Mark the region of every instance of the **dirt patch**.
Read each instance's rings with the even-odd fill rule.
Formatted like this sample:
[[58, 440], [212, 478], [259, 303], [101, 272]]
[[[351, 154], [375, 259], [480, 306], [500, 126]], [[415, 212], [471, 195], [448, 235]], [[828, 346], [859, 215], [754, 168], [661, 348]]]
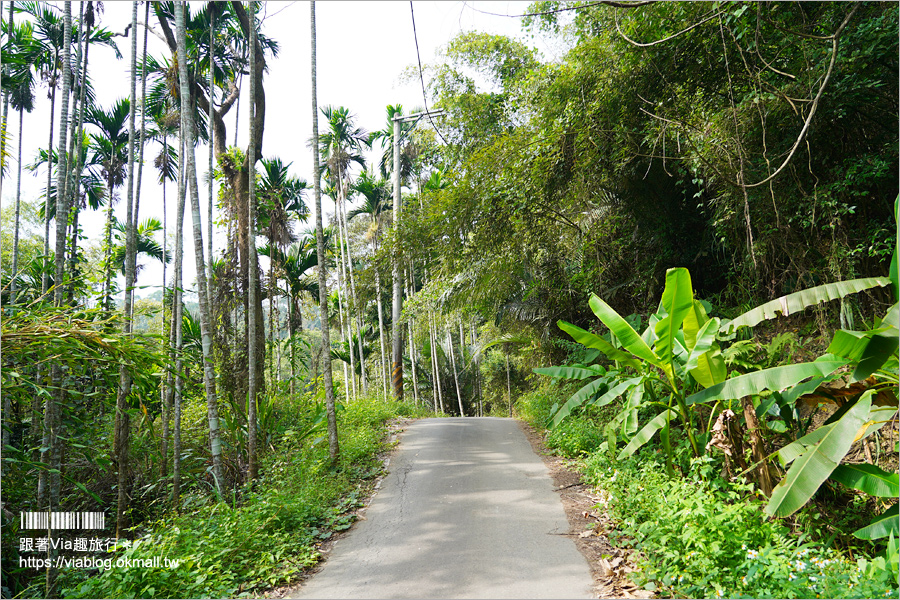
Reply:
[[578, 549], [588, 562], [594, 583], [594, 591], [599, 598], [653, 598], [653, 594], [634, 585], [627, 575], [638, 570], [631, 559], [633, 549], [613, 546], [605, 534], [612, 526], [611, 518], [598, 505], [604, 501], [602, 492], [598, 493], [590, 486], [582, 482], [581, 475], [574, 468], [571, 462], [552, 453], [545, 444], [543, 436], [528, 424], [519, 421], [520, 426], [536, 454], [541, 457], [548, 469], [555, 485], [555, 490], [560, 496], [570, 527], [569, 532], [562, 534], [573, 539]]

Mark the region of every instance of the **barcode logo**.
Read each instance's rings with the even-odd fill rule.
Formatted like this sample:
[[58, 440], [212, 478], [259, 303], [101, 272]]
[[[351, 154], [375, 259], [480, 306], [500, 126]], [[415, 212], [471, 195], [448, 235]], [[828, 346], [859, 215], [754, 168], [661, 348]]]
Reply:
[[49, 529], [59, 530], [72, 529], [105, 529], [105, 513], [101, 512], [20, 512], [20, 528], [44, 530]]

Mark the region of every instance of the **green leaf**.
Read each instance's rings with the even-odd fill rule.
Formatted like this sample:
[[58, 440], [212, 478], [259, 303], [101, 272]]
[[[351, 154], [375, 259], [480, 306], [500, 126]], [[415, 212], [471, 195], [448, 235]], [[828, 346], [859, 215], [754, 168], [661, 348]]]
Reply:
[[847, 359], [833, 358], [771, 368], [735, 377], [701, 391], [688, 397], [685, 401], [686, 405], [713, 400], [724, 400], [741, 398], [748, 395], [757, 394], [765, 390], [780, 391], [790, 387], [809, 377], [823, 376], [831, 373], [847, 363]]
[[715, 339], [720, 319], [715, 318], [707, 321], [697, 333], [695, 344], [688, 359], [685, 369], [705, 388], [724, 382], [727, 375], [727, 369], [725, 363]]
[[577, 342], [587, 347], [599, 350], [612, 360], [615, 360], [632, 367], [639, 368], [640, 363], [628, 354], [616, 348], [602, 337], [584, 330], [563, 320], [557, 322], [558, 327], [569, 335]]
[[576, 408], [582, 404], [585, 400], [593, 395], [609, 382], [604, 378], [599, 378], [584, 386], [569, 398], [553, 415], [551, 428], [556, 426]]
[[637, 386], [629, 391], [625, 408], [623, 409], [624, 417], [622, 430], [624, 435], [628, 436], [634, 434], [638, 429], [638, 408], [641, 404], [643, 400], [644, 390], [644, 386]]
[[665, 287], [662, 296], [661, 305], [668, 315], [657, 323], [655, 330], [658, 339], [655, 346], [657, 355], [662, 363], [664, 369], [671, 373], [674, 352], [673, 348], [675, 335], [679, 331], [684, 320], [693, 307], [693, 292], [690, 274], [686, 268], [673, 268], [667, 270]]
[[898, 341], [896, 333], [894, 329], [895, 335], [890, 335], [876, 334], [871, 337], [866, 344], [859, 363], [852, 376], [852, 381], [859, 381], [867, 378], [882, 366], [890, 357], [898, 352]]
[[804, 505], [831, 474], [852, 446], [856, 433], [864, 424], [868, 416], [874, 391], [869, 390], [862, 397], [859, 402], [831, 427], [825, 435], [796, 459], [784, 478], [775, 488], [765, 511], [770, 516], [784, 517], [790, 515]]
[[776, 452], [776, 454], [782, 464], [786, 466], [804, 453], [810, 447], [819, 441], [833, 428], [834, 424], [828, 424], [818, 428], [806, 435], [785, 446]]
[[872, 540], [900, 534], [900, 518], [898, 518], [900, 505], [894, 504], [883, 513], [875, 518], [872, 523], [854, 532], [851, 534], [860, 539]]
[[693, 351], [700, 329], [710, 320], [702, 303], [698, 300], [694, 300], [691, 309], [686, 316], [683, 323], [683, 328], [685, 344], [689, 350]]
[[651, 440], [657, 431], [666, 426], [668, 420], [677, 418], [677, 412], [667, 409], [655, 417], [636, 433], [627, 446], [617, 455], [617, 460], [621, 460], [626, 457], [630, 456], [641, 447]]
[[599, 407], [607, 405], [619, 396], [627, 392], [637, 385], [643, 382], [643, 377], [635, 377], [621, 382], [612, 388], [600, 397], [592, 401], [591, 405]]
[[605, 370], [601, 371], [599, 368], [593, 367], [559, 366], [551, 367], [534, 368], [533, 370], [535, 373], [552, 377], [580, 380], [605, 374]]
[[862, 355], [869, 338], [869, 333], [852, 330], [837, 330], [826, 352], [849, 359], [851, 361], [858, 361]]
[[894, 498], [900, 496], [900, 476], [896, 473], [889, 473], [872, 464], [839, 465], [831, 475], [831, 479], [849, 487], [877, 497]]
[[873, 277], [831, 283], [799, 291], [776, 299], [753, 309], [737, 317], [729, 322], [723, 323], [720, 329], [721, 333], [731, 333], [740, 328], [746, 326], [752, 327], [762, 321], [771, 319], [781, 316], [789, 316], [810, 306], [844, 297], [851, 294], [875, 287], [883, 287], [891, 284], [891, 279], [884, 277]]
[[626, 321], [611, 307], [596, 295], [592, 295], [589, 304], [594, 313], [610, 330], [618, 339], [625, 349], [637, 357], [657, 366], [662, 366], [660, 359]]

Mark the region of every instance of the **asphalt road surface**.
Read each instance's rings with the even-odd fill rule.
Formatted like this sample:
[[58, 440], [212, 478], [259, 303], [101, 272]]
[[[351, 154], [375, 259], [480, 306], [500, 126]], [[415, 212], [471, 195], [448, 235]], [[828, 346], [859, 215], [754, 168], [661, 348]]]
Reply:
[[337, 541], [322, 571], [307, 581], [295, 597], [306, 598], [591, 598], [592, 580], [587, 563], [569, 537], [566, 516], [546, 468], [514, 420], [495, 418], [443, 418], [421, 420], [409, 424], [389, 465], [389, 472], [362, 520], [346, 538]]

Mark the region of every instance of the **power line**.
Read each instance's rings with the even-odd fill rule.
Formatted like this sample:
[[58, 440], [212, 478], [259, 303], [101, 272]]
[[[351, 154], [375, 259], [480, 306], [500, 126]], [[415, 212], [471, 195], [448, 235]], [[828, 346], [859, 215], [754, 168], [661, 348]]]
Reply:
[[424, 83], [423, 69], [421, 61], [416, 29], [414, 13], [412, 0], [410, 0], [410, 6], [413, 30], [416, 49], [419, 72], [426, 114], [431, 124], [445, 145], [449, 145], [448, 143], [434, 123], [429, 110], [426, 89]]

